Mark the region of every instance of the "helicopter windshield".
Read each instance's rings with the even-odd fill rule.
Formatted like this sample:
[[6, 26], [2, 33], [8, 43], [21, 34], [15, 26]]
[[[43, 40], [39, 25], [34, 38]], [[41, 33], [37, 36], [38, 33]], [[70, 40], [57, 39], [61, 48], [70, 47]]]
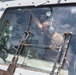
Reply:
[[[75, 40], [75, 33], [76, 25], [75, 21], [76, 15], [74, 10], [72, 10], [76, 8], [76, 7], [70, 7], [72, 6], [68, 7], [56, 7], [48, 8], [50, 7], [34, 8], [29, 8], [31, 9], [25, 8], [21, 8], [11, 9], [13, 8], [6, 10], [6, 11], [1, 21], [0, 28], [2, 35], [0, 33], [1, 37], [1, 40], [3, 40], [0, 47], [1, 47], [1, 52], [0, 50], [1, 55], [0, 56], [3, 60], [2, 62], [1, 60], [1, 64], [9, 64], [11, 61], [14, 55], [17, 50], [18, 46], [21, 45], [23, 46], [19, 56], [19, 59], [17, 63], [20, 66], [25, 68], [29, 68], [37, 70], [49, 72], [50, 73], [54, 64], [54, 62], [57, 58], [57, 57], [59, 50], [59, 49], [62, 45], [64, 40], [63, 36], [64, 32], [73, 32], [73, 36], [72, 41], [69, 48], [66, 62], [65, 63], [63, 68], [66, 70], [68, 70], [70, 72], [71, 69], [72, 59], [74, 59], [75, 51], [76, 44], [74, 44]], [[29, 37], [26, 39], [27, 35]], [[2, 38], [2, 36], [4, 37], [6, 38]], [[68, 74], [71, 75], [71, 74], [72, 73]], [[73, 66], [74, 68], [74, 65]]]

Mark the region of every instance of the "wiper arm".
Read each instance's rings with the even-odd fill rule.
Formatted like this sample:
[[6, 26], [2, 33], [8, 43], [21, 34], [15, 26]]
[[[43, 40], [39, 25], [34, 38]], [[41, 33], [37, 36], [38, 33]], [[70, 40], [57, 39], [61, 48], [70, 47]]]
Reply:
[[[53, 67], [50, 75], [55, 75], [55, 70], [57, 69], [57, 71], [56, 75], [59, 75], [59, 73], [65, 62], [65, 58], [66, 58], [69, 46], [71, 40], [72, 34], [73, 33], [64, 33], [64, 41], [62, 46], [60, 47], [59, 52], [57, 56], [57, 58], [55, 62], [54, 61], [54, 66]], [[57, 66], [57, 62], [59, 64], [58, 68]], [[62, 52], [63, 52], [63, 53], [62, 54]]]

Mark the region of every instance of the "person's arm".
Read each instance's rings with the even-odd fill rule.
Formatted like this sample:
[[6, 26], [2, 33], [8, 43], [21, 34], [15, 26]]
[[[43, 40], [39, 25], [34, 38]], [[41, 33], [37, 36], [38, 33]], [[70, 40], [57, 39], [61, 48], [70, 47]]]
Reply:
[[40, 29], [42, 29], [42, 25], [38, 19], [39, 18], [35, 18], [37, 17], [31, 12], [31, 13], [33, 17], [34, 22], [37, 24]]

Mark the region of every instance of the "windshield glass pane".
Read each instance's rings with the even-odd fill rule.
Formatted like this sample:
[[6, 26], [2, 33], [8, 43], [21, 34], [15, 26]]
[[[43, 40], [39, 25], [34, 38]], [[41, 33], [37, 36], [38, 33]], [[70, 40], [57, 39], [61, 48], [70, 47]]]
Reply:
[[[59, 53], [59, 49], [62, 48], [64, 41], [64, 33], [67, 32], [67, 33], [72, 32], [73, 34], [71, 42], [67, 53], [65, 62], [63, 66], [63, 70], [67, 71], [70, 74], [68, 75], [72, 75], [72, 72], [75, 73], [74, 70], [75, 70], [74, 67], [76, 61], [75, 60], [75, 55], [76, 51], [75, 50], [76, 46], [75, 42], [75, 38], [76, 32], [75, 34], [76, 24], [76, 20], [75, 22], [76, 16], [76, 10], [75, 12], [76, 7], [71, 6], [69, 7], [55, 7], [49, 8], [51, 7], [37, 8], [29, 8], [31, 9], [25, 8], [11, 9], [7, 10], [5, 14], [4, 13], [4, 18], [2, 18], [1, 23], [0, 30], [1, 34], [0, 40], [1, 40], [0, 44], [1, 50], [0, 49], [1, 56], [0, 54], [1, 60], [1, 64], [9, 64], [14, 56], [17, 50], [21, 50], [21, 51], [19, 55], [19, 59], [17, 64], [22, 67], [26, 68], [30, 68], [43, 71], [50, 72], [53, 70], [54, 62], [57, 60], [59, 62], [56, 64], [59, 65], [58, 63], [60, 63], [62, 61], [61, 59], [63, 56], [60, 56], [60, 59], [59, 59], [58, 55]], [[62, 54], [63, 55], [64, 49], [63, 47]]]

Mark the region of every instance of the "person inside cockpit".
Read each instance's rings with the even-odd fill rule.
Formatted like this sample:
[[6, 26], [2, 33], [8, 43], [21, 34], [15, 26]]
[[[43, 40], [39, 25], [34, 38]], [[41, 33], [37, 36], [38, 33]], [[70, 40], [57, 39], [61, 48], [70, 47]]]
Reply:
[[[63, 42], [63, 37], [60, 33], [56, 32], [53, 26], [52, 25], [52, 21], [51, 21], [48, 19], [46, 20], [42, 23], [40, 23], [40, 22], [36, 16], [32, 13], [31, 13], [33, 17], [33, 20], [42, 32], [43, 35], [47, 37], [49, 37], [47, 38], [51, 40], [49, 41], [48, 42], [50, 47], [51, 45], [52, 51], [50, 48], [50, 50], [46, 50], [45, 53], [45, 57], [48, 61], [50, 57], [53, 53], [52, 53], [53, 51], [55, 55], [56, 55], [54, 51], [53, 50], [57, 50], [57, 48], [61, 46]], [[44, 39], [44, 42], [46, 42], [46, 39]], [[53, 20], [53, 19], [54, 18], [50, 19]], [[50, 52], [49, 53], [49, 51], [50, 51]]]

